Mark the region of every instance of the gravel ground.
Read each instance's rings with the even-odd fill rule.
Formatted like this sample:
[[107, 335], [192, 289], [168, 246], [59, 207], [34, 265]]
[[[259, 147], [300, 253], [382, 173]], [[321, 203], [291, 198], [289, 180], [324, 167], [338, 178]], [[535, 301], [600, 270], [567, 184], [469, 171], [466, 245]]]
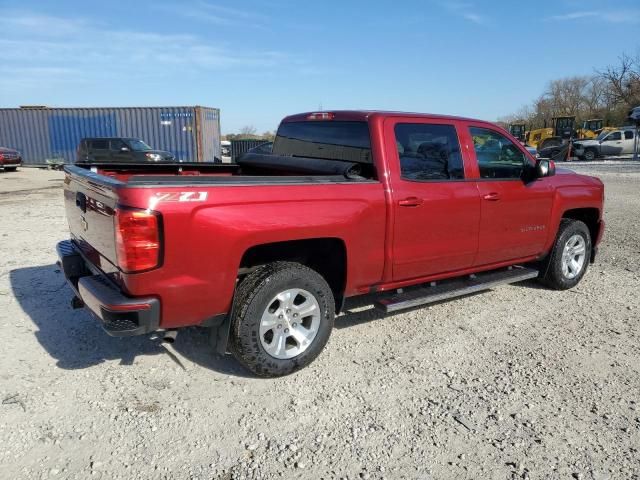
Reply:
[[382, 318], [369, 308], [355, 305], [339, 319], [327, 349], [314, 364], [293, 376], [272, 380], [254, 379], [231, 358], [212, 354], [204, 330], [195, 328], [182, 331], [173, 345], [166, 347], [153, 337], [109, 338], [86, 312], [69, 308], [70, 292], [55, 264], [54, 243], [67, 237], [60, 187], [61, 173], [23, 169], [15, 173], [0, 173], [0, 337], [5, 341], [0, 351], [0, 478], [180, 478], [248, 478], [595, 479], [640, 479], [640, 242], [640, 171], [571, 164], [576, 170], [600, 175], [607, 187], [606, 217], [607, 229], [599, 257], [578, 288], [564, 292], [548, 291], [530, 282]]

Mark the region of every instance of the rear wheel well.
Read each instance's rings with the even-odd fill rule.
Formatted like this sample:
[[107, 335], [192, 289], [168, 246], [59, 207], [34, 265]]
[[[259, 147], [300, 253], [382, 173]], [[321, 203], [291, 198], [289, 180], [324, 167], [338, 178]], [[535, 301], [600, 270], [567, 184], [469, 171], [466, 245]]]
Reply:
[[594, 246], [598, 235], [600, 226], [599, 221], [599, 212], [597, 208], [580, 208], [576, 209], [568, 210], [563, 214], [563, 218], [567, 218], [581, 221], [587, 225], [592, 240], [592, 244]]
[[259, 245], [252, 247], [245, 252], [240, 263], [239, 276], [243, 276], [262, 265], [278, 261], [290, 261], [302, 264], [314, 270], [324, 277], [332, 290], [336, 303], [336, 311], [340, 310], [344, 295], [346, 280], [346, 248], [344, 242], [337, 238], [319, 238], [279, 242]]

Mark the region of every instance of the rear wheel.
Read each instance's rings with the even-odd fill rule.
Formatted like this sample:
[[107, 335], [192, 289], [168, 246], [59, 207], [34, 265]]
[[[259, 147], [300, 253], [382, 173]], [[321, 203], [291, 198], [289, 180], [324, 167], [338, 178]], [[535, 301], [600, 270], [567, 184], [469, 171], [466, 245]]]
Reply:
[[236, 293], [230, 335], [230, 349], [240, 362], [258, 376], [272, 377], [290, 374], [306, 366], [316, 358], [327, 343], [334, 323], [335, 307], [333, 293], [323, 277], [313, 270], [301, 264], [290, 262], [276, 262], [258, 268], [241, 282]]
[[563, 290], [571, 288], [578, 284], [586, 272], [591, 256], [591, 237], [588, 227], [581, 221], [570, 219], [562, 219], [556, 241], [553, 249], [543, 264], [541, 282], [552, 289]]

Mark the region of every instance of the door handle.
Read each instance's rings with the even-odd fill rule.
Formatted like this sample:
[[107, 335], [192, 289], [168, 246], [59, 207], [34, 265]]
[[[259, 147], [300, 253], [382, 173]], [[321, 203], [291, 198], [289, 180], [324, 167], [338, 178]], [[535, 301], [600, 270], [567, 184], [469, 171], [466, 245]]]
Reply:
[[408, 198], [401, 200], [397, 201], [399, 206], [410, 207], [416, 207], [422, 205], [424, 201], [423, 199], [416, 197], [408, 197]]
[[483, 196], [483, 199], [490, 201], [499, 201], [500, 199], [500, 194], [496, 192], [492, 192]]

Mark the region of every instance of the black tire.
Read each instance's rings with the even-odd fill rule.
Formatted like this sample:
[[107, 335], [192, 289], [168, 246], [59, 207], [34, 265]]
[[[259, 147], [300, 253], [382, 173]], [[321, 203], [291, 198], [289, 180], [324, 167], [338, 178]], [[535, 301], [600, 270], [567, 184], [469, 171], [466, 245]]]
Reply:
[[18, 167], [4, 167], [4, 171], [7, 172], [14, 172], [16, 171]]
[[[260, 267], [245, 278], [238, 287], [235, 295], [233, 317], [231, 321], [229, 341], [230, 350], [239, 361], [254, 374], [263, 377], [276, 377], [290, 374], [308, 365], [321, 353], [329, 338], [334, 324], [335, 312], [335, 300], [331, 289], [323, 277], [315, 271], [301, 264], [290, 262], [274, 262]], [[303, 352], [293, 358], [279, 359], [269, 354], [265, 349], [260, 338], [260, 327], [262, 316], [275, 296], [279, 293], [292, 288], [303, 289], [312, 294], [320, 307], [320, 320], [316, 335]]]
[[[564, 290], [572, 288], [578, 284], [586, 272], [591, 258], [591, 236], [588, 227], [581, 221], [570, 219], [562, 219], [560, 225], [555, 243], [551, 251], [548, 256], [542, 264], [540, 282], [550, 288], [557, 290]], [[583, 238], [585, 247], [584, 260], [579, 273], [572, 278], [568, 278], [563, 272], [563, 253], [568, 241], [577, 234]]]
[[586, 148], [583, 157], [585, 161], [594, 161], [597, 157], [597, 152], [595, 149], [591, 148]]

